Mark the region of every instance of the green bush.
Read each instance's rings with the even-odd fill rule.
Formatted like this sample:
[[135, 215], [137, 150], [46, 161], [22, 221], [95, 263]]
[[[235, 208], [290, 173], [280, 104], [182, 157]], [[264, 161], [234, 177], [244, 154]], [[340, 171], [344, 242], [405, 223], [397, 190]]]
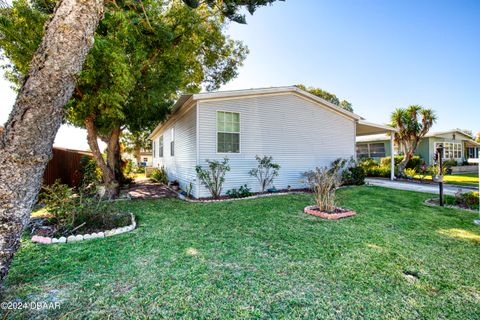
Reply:
[[242, 186], [240, 186], [240, 188], [238, 190], [235, 188], [232, 189], [227, 191], [226, 193], [229, 197], [234, 198], [242, 198], [251, 196], [253, 194], [249, 191], [251, 190], [246, 184]]
[[196, 172], [199, 178], [202, 183], [210, 192], [213, 198], [219, 198], [221, 194], [222, 190], [222, 186], [225, 180], [225, 176], [226, 172], [230, 171], [230, 167], [228, 164], [229, 160], [226, 156], [221, 162], [216, 160], [211, 160], [205, 159], [208, 165], [208, 169], [204, 169], [200, 166], [196, 166]]
[[366, 175], [365, 170], [363, 167], [359, 166], [356, 166], [345, 169], [342, 174], [342, 184], [345, 185], [361, 185], [365, 184], [365, 179]]
[[446, 168], [450, 168], [454, 166], [457, 166], [458, 164], [456, 160], [449, 159], [451, 160], [447, 160], [443, 162], [443, 164]]
[[390, 167], [380, 166], [375, 166], [377, 167], [372, 167], [365, 169], [365, 173], [367, 177], [382, 177], [389, 178], [390, 176], [390, 171], [391, 173]]
[[377, 161], [371, 158], [366, 158], [368, 159], [361, 160], [358, 165], [365, 169], [373, 167], [377, 167], [379, 165]]
[[479, 204], [479, 193], [477, 192], [468, 192], [456, 196], [456, 201], [458, 205], [465, 206], [469, 208], [478, 208]]
[[153, 170], [151, 174], [151, 179], [159, 183], [166, 184], [164, 185], [168, 184], [168, 176], [164, 167], [161, 167], [161, 168]]
[[[406, 168], [412, 169], [416, 169], [417, 168], [422, 164], [422, 160], [420, 156], [413, 156], [407, 164]], [[391, 158], [389, 155], [388, 157], [384, 157], [380, 159], [380, 166], [386, 167], [391, 165]], [[394, 163], [397, 167], [404, 158], [404, 156], [394, 156]]]
[[49, 216], [50, 222], [55, 226], [55, 230], [52, 236], [67, 236], [73, 233], [87, 233], [100, 231], [128, 225], [130, 222], [130, 215], [126, 214], [114, 213], [110, 204], [95, 196], [90, 196], [83, 189], [79, 189], [78, 193], [75, 193], [74, 189], [57, 181], [53, 185], [44, 187], [45, 192], [42, 192], [42, 198]]

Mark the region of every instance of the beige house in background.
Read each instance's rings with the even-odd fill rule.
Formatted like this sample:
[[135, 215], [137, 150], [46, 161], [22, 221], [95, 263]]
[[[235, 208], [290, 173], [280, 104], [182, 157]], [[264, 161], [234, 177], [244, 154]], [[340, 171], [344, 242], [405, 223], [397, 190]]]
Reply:
[[209, 192], [198, 179], [195, 169], [197, 165], [205, 167], [207, 159], [220, 160], [228, 156], [231, 169], [226, 175], [223, 192], [247, 184], [255, 193], [261, 189], [255, 177], [249, 176], [249, 171], [257, 166], [256, 156], [272, 156], [275, 162], [280, 164], [279, 176], [275, 178], [273, 185], [278, 189], [296, 188], [305, 188], [302, 173], [320, 166], [329, 166], [334, 159], [355, 157], [356, 153], [355, 149], [357, 136], [361, 135], [391, 132], [393, 128], [366, 122], [363, 118], [296, 87], [278, 87], [272, 88], [254, 89], [182, 95], [173, 107], [170, 117], [156, 127], [149, 137], [152, 141], [153, 167], [164, 167], [170, 181], [178, 180], [182, 189], [192, 183], [192, 195], [197, 198], [210, 196]]

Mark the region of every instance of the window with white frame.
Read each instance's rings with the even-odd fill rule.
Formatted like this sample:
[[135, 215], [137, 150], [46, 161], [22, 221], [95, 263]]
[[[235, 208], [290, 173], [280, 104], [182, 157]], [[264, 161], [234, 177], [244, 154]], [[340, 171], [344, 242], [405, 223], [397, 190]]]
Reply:
[[172, 156], [172, 158], [175, 154], [175, 144], [174, 137], [175, 131], [174, 133], [174, 128], [171, 128], [171, 134], [170, 151], [170, 156]]
[[163, 135], [161, 135], [158, 139], [158, 154], [161, 159], [164, 155], [164, 148], [163, 139]]
[[443, 154], [443, 159], [461, 159], [462, 157], [462, 144], [460, 143], [446, 142], [435, 142], [435, 150], [441, 145], [443, 145], [444, 149]]
[[217, 153], [240, 153], [240, 114], [232, 112], [217, 111]]
[[153, 139], [152, 144], [153, 157], [156, 157], [156, 140], [154, 140]]

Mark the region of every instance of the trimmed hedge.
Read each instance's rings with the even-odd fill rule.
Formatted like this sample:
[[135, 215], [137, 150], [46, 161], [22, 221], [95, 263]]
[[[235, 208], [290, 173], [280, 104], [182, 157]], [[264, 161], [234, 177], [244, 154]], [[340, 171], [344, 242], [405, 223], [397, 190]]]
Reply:
[[[422, 163], [422, 158], [419, 156], [413, 156], [407, 164], [406, 168], [415, 169], [419, 167]], [[389, 155], [388, 157], [384, 157], [380, 159], [380, 166], [387, 167], [391, 166], [390, 165], [391, 158]], [[394, 159], [395, 166], [398, 166], [400, 162], [404, 159], [404, 156], [395, 156]]]

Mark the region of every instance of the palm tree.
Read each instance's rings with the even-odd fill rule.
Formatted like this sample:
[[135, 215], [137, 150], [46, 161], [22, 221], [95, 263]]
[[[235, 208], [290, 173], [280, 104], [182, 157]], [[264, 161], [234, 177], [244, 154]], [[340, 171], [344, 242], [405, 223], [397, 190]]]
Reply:
[[405, 109], [401, 108], [397, 108], [391, 115], [391, 125], [398, 130], [394, 135], [397, 144], [400, 150], [404, 150], [404, 157], [398, 166], [398, 173], [400, 176], [404, 176], [404, 171], [408, 162], [411, 160], [417, 148], [419, 142], [428, 132], [437, 119], [435, 112], [431, 109], [422, 108], [420, 105], [411, 105]]

